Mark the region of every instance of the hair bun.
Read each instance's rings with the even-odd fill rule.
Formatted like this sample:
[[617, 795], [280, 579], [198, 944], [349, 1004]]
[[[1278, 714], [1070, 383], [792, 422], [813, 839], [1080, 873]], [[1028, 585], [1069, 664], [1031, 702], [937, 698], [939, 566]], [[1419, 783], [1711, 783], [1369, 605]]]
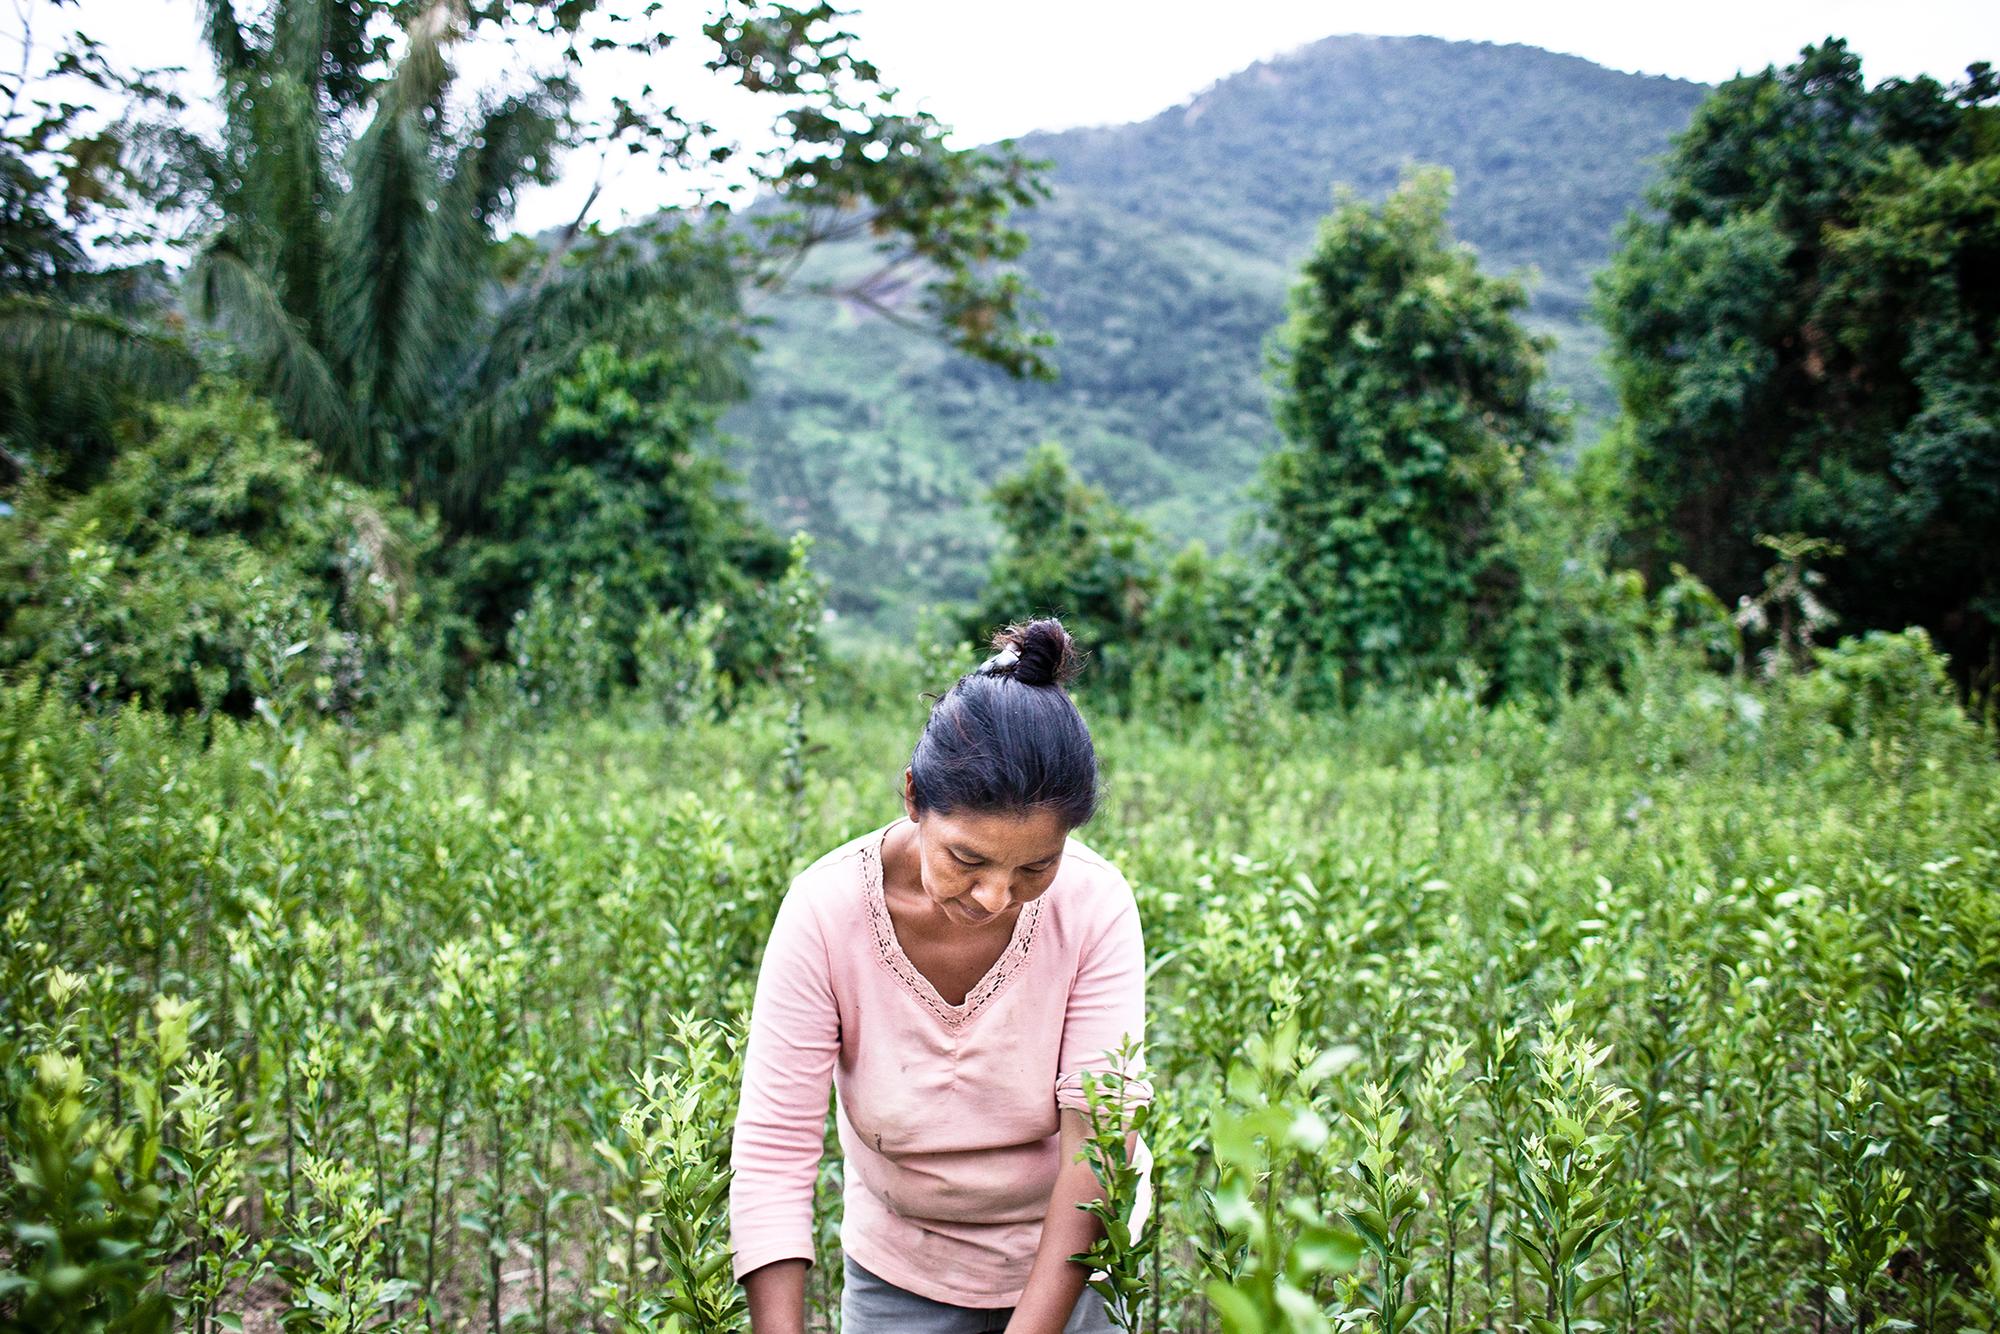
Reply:
[[1024, 684], [1034, 686], [1066, 685], [1081, 666], [1074, 640], [1057, 618], [1039, 618], [1025, 622], [1017, 622], [997, 632], [991, 642], [996, 651], [978, 670], [985, 673], [1010, 675]]

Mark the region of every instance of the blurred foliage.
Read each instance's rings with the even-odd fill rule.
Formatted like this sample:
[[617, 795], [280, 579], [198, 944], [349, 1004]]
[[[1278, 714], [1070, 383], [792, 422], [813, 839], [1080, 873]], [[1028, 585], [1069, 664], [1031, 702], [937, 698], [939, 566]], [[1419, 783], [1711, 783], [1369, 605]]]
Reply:
[[1929, 635], [1919, 626], [1900, 632], [1871, 631], [1813, 651], [1817, 670], [1796, 680], [1793, 687], [1794, 696], [1847, 736], [1872, 735], [1909, 744], [1921, 736], [1962, 727], [1958, 697], [1947, 671], [1946, 660], [1936, 651]]
[[1824, 563], [1829, 609], [1851, 630], [1926, 625], [1970, 679], [2000, 667], [2000, 571], [1991, 534], [2000, 530], [2000, 291], [1993, 266], [2000, 241], [2000, 77], [1982, 63], [1951, 87], [1927, 77], [1865, 85], [1858, 56], [1832, 39], [1785, 67], [1742, 76], [1719, 87], [1679, 138], [1649, 199], [1654, 211], [1631, 219], [1599, 293], [1625, 418], [1608, 445], [1622, 471], [1627, 554], [1655, 580], [1679, 560], [1730, 602], [1759, 589], [1761, 533], [1799, 533], [1839, 544], [1842, 554]]
[[984, 593], [960, 624], [964, 643], [986, 645], [995, 631], [1012, 622], [1040, 616], [1060, 617], [1088, 664], [1089, 688], [1119, 695], [1129, 688], [1137, 659], [1146, 649], [1146, 627], [1159, 579], [1151, 532], [1095, 488], [1075, 477], [1062, 446], [1046, 441], [1030, 452], [1021, 469], [997, 482], [988, 494], [1007, 540], [993, 561]]
[[1134, 711], [1167, 714], [1196, 709], [1225, 695], [1233, 672], [1244, 671], [1248, 654], [1255, 652], [1258, 623], [1251, 565], [1233, 552], [1212, 555], [1198, 538], [1171, 556], [1157, 574], [1157, 587], [1148, 614], [1129, 705]]
[[1470, 248], [1452, 242], [1445, 218], [1452, 183], [1448, 170], [1418, 169], [1379, 207], [1342, 195], [1294, 289], [1289, 319], [1274, 337], [1272, 371], [1278, 387], [1277, 421], [1289, 444], [1267, 460], [1260, 490], [1270, 535], [1263, 607], [1276, 621], [1279, 652], [1295, 663], [1307, 701], [1325, 703], [1369, 682], [1419, 680], [1489, 646], [1508, 610], [1498, 516], [1561, 430], [1538, 385], [1549, 340], [1525, 334], [1514, 317], [1526, 300], [1518, 281], [1483, 275]]
[[1525, 699], [1556, 699], [1595, 683], [1617, 684], [1642, 652], [1662, 607], [1650, 597], [1640, 574], [1613, 564], [1614, 534], [1584, 472], [1544, 466], [1495, 516], [1504, 607], [1480, 656], [1492, 668], [1497, 688]]
[[160, 170], [153, 151], [174, 132], [148, 119], [184, 110], [178, 99], [155, 82], [154, 72], [125, 70], [111, 62], [100, 43], [79, 29], [49, 37], [47, 25], [63, 17], [64, 0], [19, 10], [11, 38], [20, 51], [0, 68], [0, 487], [30, 472], [72, 487], [97, 479], [113, 452], [115, 427], [143, 398], [181, 391], [195, 375], [195, 355], [161, 311], [168, 281], [162, 264], [107, 266], [93, 252], [94, 245], [154, 237], [142, 210], [171, 203], [179, 184], [172, 172]]

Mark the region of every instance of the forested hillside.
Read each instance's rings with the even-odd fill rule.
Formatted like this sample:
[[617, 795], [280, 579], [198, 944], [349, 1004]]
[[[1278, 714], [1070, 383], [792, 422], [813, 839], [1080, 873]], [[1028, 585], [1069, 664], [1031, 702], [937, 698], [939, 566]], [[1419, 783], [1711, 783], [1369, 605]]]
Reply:
[[[1530, 325], [1558, 336], [1550, 380], [1578, 405], [1577, 435], [1591, 434], [1613, 409], [1599, 354], [1604, 340], [1587, 315], [1590, 274], [1609, 257], [1614, 231], [1705, 89], [1683, 81], [1629, 75], [1531, 47], [1343, 35], [1251, 67], [1143, 123], [1027, 136], [1023, 151], [1053, 162], [1054, 198], [1022, 218], [1032, 242], [1023, 265], [1060, 340], [1058, 383], [1014, 381], [858, 307], [801, 297], [772, 302], [754, 400], [728, 418], [752, 500], [777, 524], [803, 523], [818, 539], [814, 558], [833, 579], [835, 607], [886, 629], [904, 629], [914, 602], [972, 594], [995, 535], [980, 492], [1041, 439], [1061, 440], [1082, 474], [1152, 523], [1166, 539], [1228, 546], [1257, 462], [1275, 442], [1261, 374], [1263, 340], [1281, 317], [1285, 290], [1340, 182], [1379, 197], [1411, 161], [1444, 163], [1457, 177], [1452, 223], [1490, 272], [1535, 267]], [[822, 266], [866, 263], [860, 249], [817, 257]]]

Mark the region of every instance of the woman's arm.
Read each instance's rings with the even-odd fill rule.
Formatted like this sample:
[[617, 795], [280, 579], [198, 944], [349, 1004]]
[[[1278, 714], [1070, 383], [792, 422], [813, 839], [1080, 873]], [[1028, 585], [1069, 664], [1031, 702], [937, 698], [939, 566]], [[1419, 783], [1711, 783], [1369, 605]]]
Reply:
[[1007, 1325], [1008, 1334], [1060, 1334], [1088, 1283], [1089, 1267], [1070, 1261], [1068, 1257], [1086, 1250], [1102, 1235], [1102, 1223], [1078, 1206], [1103, 1197], [1102, 1189], [1088, 1161], [1080, 1157], [1089, 1128], [1083, 1114], [1065, 1107], [1060, 1113], [1061, 1168], [1053, 1186], [1038, 1249], [1022, 1297]]
[[759, 1334], [804, 1334], [804, 1297], [808, 1264], [805, 1260], [796, 1258], [774, 1261], [747, 1273], [742, 1280], [746, 1293], [752, 1330]]
[[814, 1257], [813, 1214], [814, 1192], [825, 1139], [829, 1089], [840, 1038], [826, 945], [802, 887], [794, 887], [780, 904], [759, 970], [745, 1052], [739, 1104], [732, 1137], [730, 1215], [734, 1275], [744, 1286], [755, 1334], [802, 1334], [805, 1273]]
[[[1102, 1233], [1099, 1220], [1076, 1206], [1102, 1198], [1103, 1191], [1089, 1163], [1079, 1157], [1089, 1133], [1088, 1102], [1080, 1083], [1085, 1070], [1117, 1070], [1132, 1077], [1117, 1084], [1110, 1100], [1122, 1110], [1151, 1099], [1151, 1086], [1134, 1072], [1121, 1069], [1117, 1054], [1122, 1041], [1143, 1042], [1145, 965], [1143, 937], [1134, 898], [1122, 875], [1112, 871], [1104, 890], [1118, 906], [1082, 954], [1066, 1007], [1055, 1094], [1059, 1115], [1060, 1167], [1045, 1216], [1042, 1236], [1028, 1280], [1008, 1327], [1011, 1334], [1060, 1334], [1087, 1282], [1089, 1269], [1067, 1258], [1088, 1249]], [[1137, 1134], [1127, 1132], [1127, 1153], [1136, 1153]]]

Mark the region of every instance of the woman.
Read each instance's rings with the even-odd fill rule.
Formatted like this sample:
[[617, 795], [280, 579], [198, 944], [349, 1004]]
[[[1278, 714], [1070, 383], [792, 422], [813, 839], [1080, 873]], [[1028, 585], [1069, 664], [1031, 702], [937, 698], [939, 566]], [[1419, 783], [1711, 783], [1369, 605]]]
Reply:
[[[1113, 1050], [1143, 1037], [1144, 952], [1136, 904], [1122, 873], [1069, 833], [1095, 814], [1097, 768], [1089, 731], [1064, 687], [1077, 666], [1073, 641], [1056, 619], [1039, 619], [999, 632], [994, 655], [936, 702], [903, 776], [905, 816], [827, 852], [795, 878], [775, 918], [756, 986], [732, 1153], [731, 1222], [736, 1277], [745, 1284], [754, 1334], [801, 1332], [806, 1269], [813, 1262], [812, 1205], [831, 1082], [844, 1165], [844, 1334], [1040, 1334], [1113, 1328], [1084, 1267], [1067, 1259], [1095, 1242], [1102, 1225], [1076, 1205], [1102, 1196], [1089, 1164], [1077, 1159], [1087, 1128], [1081, 1073], [1117, 1069]], [[1123, 1086], [1128, 1106], [1151, 1097], [1136, 1076]]]

